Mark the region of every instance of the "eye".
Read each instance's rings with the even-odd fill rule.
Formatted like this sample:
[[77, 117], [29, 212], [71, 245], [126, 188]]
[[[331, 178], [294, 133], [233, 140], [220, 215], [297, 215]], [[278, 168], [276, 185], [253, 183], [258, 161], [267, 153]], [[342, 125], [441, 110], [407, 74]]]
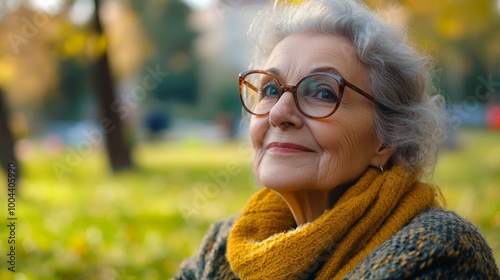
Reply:
[[335, 83], [328, 83], [324, 81], [309, 81], [305, 80], [300, 86], [299, 91], [302, 97], [309, 103], [319, 102], [324, 103], [334, 103], [338, 102], [339, 97], [338, 96], [338, 91]]
[[277, 85], [273, 82], [269, 82], [263, 86], [260, 91], [260, 94], [261, 98], [270, 98], [277, 97], [279, 93], [279, 90]]
[[312, 97], [322, 101], [329, 102], [338, 102], [338, 94], [328, 86], [326, 85], [318, 85], [315, 89], [311, 96]]

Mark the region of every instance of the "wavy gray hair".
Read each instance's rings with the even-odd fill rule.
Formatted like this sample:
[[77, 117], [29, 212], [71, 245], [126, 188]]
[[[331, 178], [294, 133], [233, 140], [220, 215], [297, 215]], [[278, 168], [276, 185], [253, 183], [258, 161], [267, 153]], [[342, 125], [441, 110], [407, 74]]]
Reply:
[[253, 22], [249, 34], [254, 43], [252, 67], [262, 67], [276, 44], [290, 34], [303, 33], [323, 33], [343, 36], [351, 41], [361, 61], [366, 65], [370, 87], [369, 92], [379, 101], [397, 112], [384, 111], [376, 106], [375, 113], [375, 126], [376, 134], [385, 146], [393, 151], [389, 165], [397, 164], [406, 166], [420, 177], [424, 175], [432, 175], [437, 161], [439, 151], [445, 139], [445, 121], [444, 104], [442, 96], [435, 94], [435, 89], [432, 85], [432, 74], [433, 64], [430, 58], [417, 52], [408, 42], [404, 32], [384, 21], [359, 1], [347, 0], [305, 0], [301, 5], [279, 5], [261, 12]]

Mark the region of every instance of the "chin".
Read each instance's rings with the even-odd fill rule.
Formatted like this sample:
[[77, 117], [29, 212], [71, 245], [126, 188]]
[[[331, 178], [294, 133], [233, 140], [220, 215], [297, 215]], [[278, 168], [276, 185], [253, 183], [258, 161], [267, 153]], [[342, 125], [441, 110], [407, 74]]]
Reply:
[[277, 191], [294, 191], [303, 190], [313, 185], [313, 182], [311, 182], [302, 174], [296, 172], [291, 174], [288, 172], [268, 172], [271, 170], [267, 170], [264, 172], [260, 172], [258, 178], [259, 182], [264, 186], [270, 189]]

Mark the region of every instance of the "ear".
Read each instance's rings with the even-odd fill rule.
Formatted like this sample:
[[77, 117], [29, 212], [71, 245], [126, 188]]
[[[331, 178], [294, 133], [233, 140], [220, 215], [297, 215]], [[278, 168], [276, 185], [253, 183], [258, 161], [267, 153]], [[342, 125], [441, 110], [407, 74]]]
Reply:
[[386, 147], [382, 144], [378, 145], [378, 149], [374, 154], [370, 163], [370, 165], [376, 167], [376, 168], [385, 166], [392, 155], [393, 154], [393, 150], [387, 147]]

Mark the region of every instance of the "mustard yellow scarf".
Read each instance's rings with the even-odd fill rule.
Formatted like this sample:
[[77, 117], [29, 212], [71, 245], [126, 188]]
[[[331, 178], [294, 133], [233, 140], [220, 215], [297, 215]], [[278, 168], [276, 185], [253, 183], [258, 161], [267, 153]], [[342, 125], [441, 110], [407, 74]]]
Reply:
[[383, 173], [370, 167], [361, 178], [344, 193], [334, 207], [312, 222], [298, 227], [285, 201], [274, 191], [264, 188], [252, 197], [242, 211], [241, 215], [231, 230], [227, 246], [227, 258], [233, 271], [242, 279], [304, 279], [308, 278], [323, 279], [338, 279], [348, 274], [371, 252], [399, 230], [414, 217], [429, 208], [436, 206], [436, 187], [419, 182], [403, 167], [396, 166]]

